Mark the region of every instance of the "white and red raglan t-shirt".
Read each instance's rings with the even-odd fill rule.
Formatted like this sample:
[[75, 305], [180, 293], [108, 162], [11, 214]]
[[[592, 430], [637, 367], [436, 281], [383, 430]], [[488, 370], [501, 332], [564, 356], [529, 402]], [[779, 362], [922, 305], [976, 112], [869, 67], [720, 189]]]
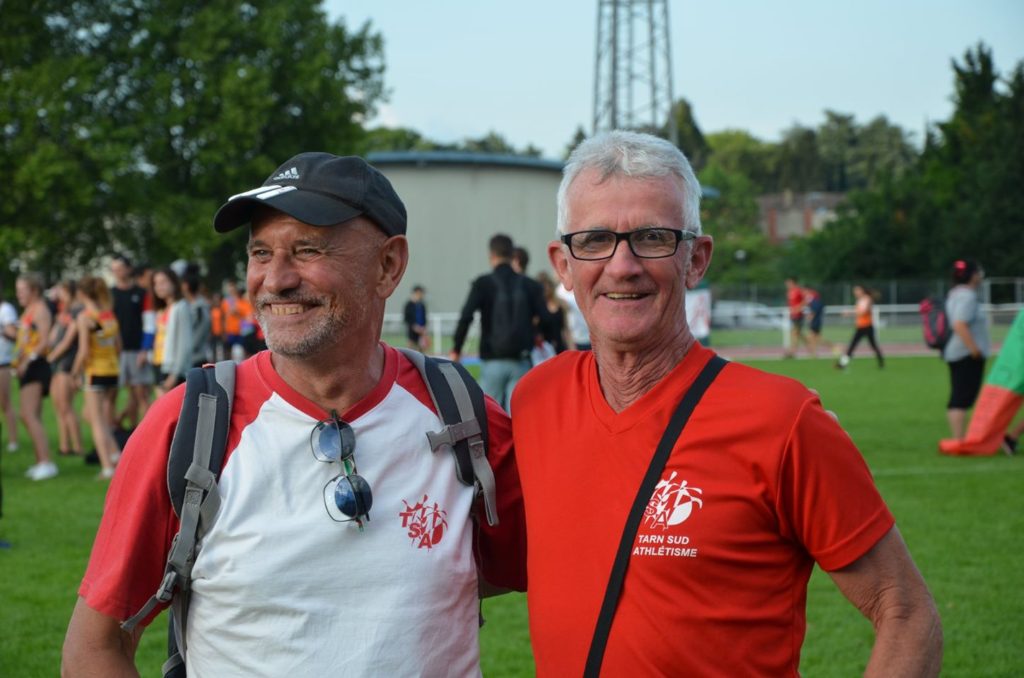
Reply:
[[[603, 675], [796, 676], [805, 628], [806, 585], [815, 561], [827, 572], [847, 566], [870, 550], [893, 526], [893, 518], [878, 493], [863, 458], [840, 426], [823, 410], [817, 396], [797, 382], [735, 363], [727, 365], [708, 389], [674, 447], [638, 529], [604, 657]], [[538, 676], [581, 676], [626, 517], [656, 447], [678, 402], [713, 353], [697, 345], [661, 382], [622, 412], [615, 412], [604, 399], [593, 353], [566, 352], [530, 371], [518, 384], [512, 403], [516, 453], [527, 516], [530, 631]]]
[[[239, 365], [226, 459], [219, 485], [222, 503], [213, 525], [203, 539], [193, 572], [193, 591], [186, 636], [188, 673], [197, 676], [311, 676], [315, 675], [462, 676], [479, 674], [477, 572], [474, 554], [473, 491], [456, 479], [453, 454], [431, 452], [424, 432], [442, 427], [417, 369], [395, 350], [385, 345], [385, 366], [379, 384], [359, 403], [339, 416], [355, 430], [357, 470], [372, 487], [373, 505], [363, 532], [353, 523], [334, 523], [324, 507], [323, 488], [341, 469], [313, 458], [309, 443], [314, 424], [330, 415], [289, 387], [275, 371], [267, 351]], [[120, 620], [137, 612], [158, 587], [177, 522], [166, 489], [166, 459], [184, 392], [180, 387], [156, 402], [128, 443], [106, 500], [104, 513], [80, 593], [90, 607]], [[495, 586], [525, 588], [522, 509], [508, 417], [488, 398], [489, 459], [495, 471], [500, 524], [492, 529], [480, 520], [478, 551], [484, 576]]]

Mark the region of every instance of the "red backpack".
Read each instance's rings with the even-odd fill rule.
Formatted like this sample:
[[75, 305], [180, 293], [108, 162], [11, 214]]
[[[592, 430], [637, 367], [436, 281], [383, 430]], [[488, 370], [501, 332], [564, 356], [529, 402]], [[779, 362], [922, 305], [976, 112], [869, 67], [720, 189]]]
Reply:
[[919, 305], [919, 312], [921, 316], [923, 338], [927, 346], [941, 351], [951, 338], [952, 332], [945, 310], [945, 304], [943, 300], [933, 296], [922, 300]]

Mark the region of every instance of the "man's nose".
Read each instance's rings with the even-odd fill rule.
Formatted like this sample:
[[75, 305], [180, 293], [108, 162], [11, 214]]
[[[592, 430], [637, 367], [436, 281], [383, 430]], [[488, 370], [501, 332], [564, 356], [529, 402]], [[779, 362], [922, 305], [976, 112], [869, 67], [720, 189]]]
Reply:
[[617, 242], [611, 258], [606, 261], [605, 266], [605, 271], [615, 275], [632, 275], [642, 270], [642, 264], [640, 260], [632, 251], [627, 240], [624, 239]]
[[276, 294], [299, 287], [300, 277], [294, 261], [290, 255], [283, 253], [276, 253], [264, 267], [263, 288], [269, 292]]

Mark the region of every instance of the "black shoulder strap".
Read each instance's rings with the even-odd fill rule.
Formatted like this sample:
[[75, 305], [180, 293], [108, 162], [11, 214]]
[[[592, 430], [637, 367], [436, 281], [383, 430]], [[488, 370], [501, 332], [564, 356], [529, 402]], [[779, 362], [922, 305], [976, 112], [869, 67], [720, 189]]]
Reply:
[[446, 425], [439, 431], [426, 433], [431, 450], [451, 449], [454, 455], [458, 480], [465, 485], [474, 487], [482, 497], [488, 524], [498, 525], [495, 478], [486, 456], [489, 441], [486, 405], [483, 392], [475, 380], [461, 364], [441, 358], [426, 356], [412, 349], [398, 348], [420, 372], [442, 421]]
[[[233, 361], [224, 361], [220, 363], [190, 369], [186, 375], [185, 392], [177, 426], [173, 435], [167, 465], [167, 484], [174, 512], [180, 517], [186, 486], [186, 473], [194, 460], [200, 396], [205, 393], [217, 398], [216, 421], [210, 455], [209, 469], [218, 480], [226, 449], [229, 419], [233, 395]], [[231, 393], [218, 379], [227, 383], [224, 377], [226, 371], [231, 371], [230, 381]]]
[[716, 355], [704, 367], [684, 396], [674, 412], [653, 456], [648, 470], [639, 488], [625, 525], [600, 611], [584, 672], [585, 678], [595, 678], [599, 676], [608, 637], [628, 565], [634, 539], [645, 510], [672, 450], [686, 423], [708, 387], [726, 364], [725, 360]]
[[[431, 390], [443, 422], [450, 427], [463, 422], [452, 384], [442, 371], [442, 365], [447, 370], [454, 369], [468, 393], [472, 406], [474, 416], [479, 425], [480, 434], [486, 447], [488, 440], [488, 426], [486, 408], [483, 391], [462, 364], [425, 355], [424, 370], [428, 386]], [[468, 439], [462, 438], [453, 445], [459, 481], [472, 487], [475, 477], [470, 452]], [[457, 383], [453, 386], [458, 389]]]

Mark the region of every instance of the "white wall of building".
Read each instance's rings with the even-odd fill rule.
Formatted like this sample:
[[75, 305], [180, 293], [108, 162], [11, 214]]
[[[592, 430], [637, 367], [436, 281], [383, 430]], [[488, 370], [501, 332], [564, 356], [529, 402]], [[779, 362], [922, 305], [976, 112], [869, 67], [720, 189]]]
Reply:
[[550, 270], [546, 252], [547, 245], [554, 239], [556, 213], [555, 198], [562, 173], [553, 163], [541, 161], [535, 166], [515, 164], [471, 164], [393, 162], [371, 155], [370, 160], [391, 182], [407, 207], [410, 262], [401, 285], [388, 303], [388, 313], [400, 313], [413, 285], [422, 284], [427, 290], [427, 303], [430, 313], [460, 311], [473, 278], [489, 271], [486, 245], [493, 234], [504, 233], [529, 251], [531, 260], [527, 274], [534, 276], [542, 270]]

